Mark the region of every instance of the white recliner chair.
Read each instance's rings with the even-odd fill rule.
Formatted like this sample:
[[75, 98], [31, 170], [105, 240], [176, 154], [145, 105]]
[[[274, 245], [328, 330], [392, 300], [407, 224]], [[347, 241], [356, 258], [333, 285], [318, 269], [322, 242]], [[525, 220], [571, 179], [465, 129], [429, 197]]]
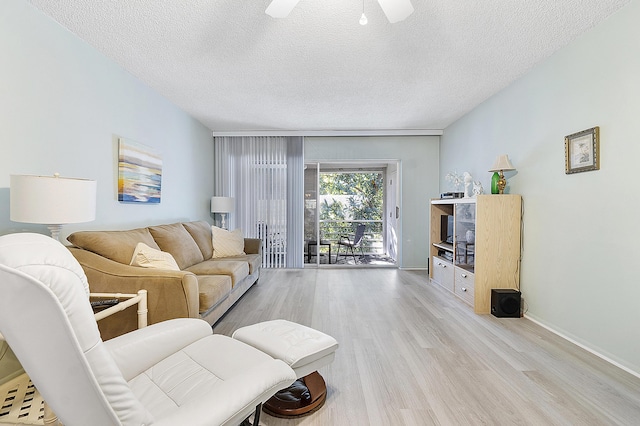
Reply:
[[178, 319], [152, 325], [105, 342], [101, 340], [89, 301], [88, 284], [81, 266], [63, 245], [44, 235], [24, 233], [0, 236], [0, 330], [41, 395], [65, 426], [130, 425], [238, 425], [277, 391], [290, 385], [296, 380], [296, 374], [288, 365], [244, 343], [222, 335], [213, 335], [211, 327], [204, 321], [195, 319]]

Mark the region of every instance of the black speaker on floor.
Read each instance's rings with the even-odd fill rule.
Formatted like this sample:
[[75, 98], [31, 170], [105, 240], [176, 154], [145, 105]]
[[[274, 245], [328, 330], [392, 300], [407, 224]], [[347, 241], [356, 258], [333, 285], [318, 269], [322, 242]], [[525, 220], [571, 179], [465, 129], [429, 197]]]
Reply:
[[520, 318], [521, 298], [521, 292], [513, 289], [491, 289], [491, 312], [494, 316], [502, 318]]

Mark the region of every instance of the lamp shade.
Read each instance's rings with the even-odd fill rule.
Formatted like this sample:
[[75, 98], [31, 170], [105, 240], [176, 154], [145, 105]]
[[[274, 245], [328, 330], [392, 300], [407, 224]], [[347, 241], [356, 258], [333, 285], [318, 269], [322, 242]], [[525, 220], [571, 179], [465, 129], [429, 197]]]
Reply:
[[234, 198], [230, 197], [225, 197], [215, 196], [211, 198], [211, 213], [230, 213], [234, 211], [235, 201], [234, 203]]
[[18, 222], [53, 225], [87, 222], [95, 219], [96, 211], [96, 181], [92, 180], [59, 177], [59, 175], [49, 176], [10, 175], [10, 220]]
[[493, 165], [489, 171], [489, 172], [493, 172], [506, 171], [515, 170], [514, 166], [513, 166], [508, 157], [508, 155], [504, 154], [506, 155], [499, 155]]

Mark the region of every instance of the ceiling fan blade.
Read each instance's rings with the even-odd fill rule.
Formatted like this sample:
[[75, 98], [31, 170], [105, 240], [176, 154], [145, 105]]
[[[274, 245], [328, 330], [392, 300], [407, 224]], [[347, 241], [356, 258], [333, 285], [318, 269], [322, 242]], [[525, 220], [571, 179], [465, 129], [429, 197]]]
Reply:
[[393, 23], [401, 21], [405, 19], [413, 13], [414, 9], [412, 5], [410, 0], [378, 0], [379, 3], [390, 23]]
[[265, 11], [265, 13], [275, 18], [285, 18], [297, 4], [300, 0], [273, 0], [269, 5]]

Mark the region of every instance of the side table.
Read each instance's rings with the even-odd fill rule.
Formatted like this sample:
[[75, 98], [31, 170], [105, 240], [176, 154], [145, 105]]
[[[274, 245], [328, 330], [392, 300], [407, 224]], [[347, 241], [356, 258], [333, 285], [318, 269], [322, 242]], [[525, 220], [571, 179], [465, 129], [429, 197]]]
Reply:
[[[311, 259], [310, 261], [312, 255], [316, 255], [317, 257], [319, 250], [319, 248], [324, 247], [328, 247], [329, 256], [328, 261], [329, 264], [331, 264], [331, 245], [330, 241], [322, 240], [318, 243], [317, 241], [311, 240], [309, 242], [308, 240], [307, 255], [307, 263], [311, 263]], [[316, 253], [311, 254], [311, 247], [316, 247], [315, 252]]]

